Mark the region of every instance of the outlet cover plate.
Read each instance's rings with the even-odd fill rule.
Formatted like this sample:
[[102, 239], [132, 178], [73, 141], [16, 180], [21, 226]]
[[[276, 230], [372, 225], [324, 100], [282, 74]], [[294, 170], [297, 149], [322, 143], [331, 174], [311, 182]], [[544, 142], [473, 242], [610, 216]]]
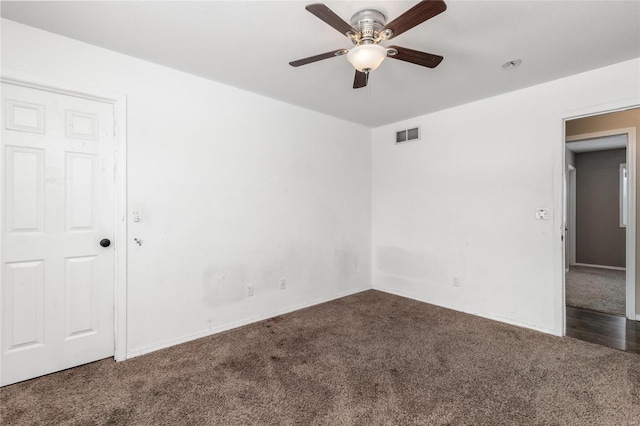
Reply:
[[550, 215], [549, 208], [536, 208], [536, 211], [535, 216], [537, 220], [548, 220], [550, 219]]

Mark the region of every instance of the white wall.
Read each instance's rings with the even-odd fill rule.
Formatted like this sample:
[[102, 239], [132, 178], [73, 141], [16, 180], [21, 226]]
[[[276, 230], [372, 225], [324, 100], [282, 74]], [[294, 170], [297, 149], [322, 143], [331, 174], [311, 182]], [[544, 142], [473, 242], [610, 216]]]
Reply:
[[[128, 355], [134, 355], [237, 324], [370, 287], [371, 130], [350, 123], [12, 22], [2, 19], [2, 67], [38, 75], [45, 78], [128, 95], [128, 209], [144, 209], [144, 223], [128, 223]], [[255, 296], [245, 299], [245, 284], [255, 283]], [[279, 278], [287, 278], [287, 290], [279, 291]], [[143, 240], [141, 248], [132, 242], [134, 237]]]
[[[614, 104], [631, 104], [640, 102], [640, 59], [615, 65], [469, 104], [374, 129], [373, 135], [373, 284], [375, 288], [468, 312], [549, 332], [562, 333], [561, 317], [558, 313], [562, 303], [559, 272], [561, 219], [554, 207], [560, 208], [560, 175], [554, 176], [562, 167], [563, 135], [562, 118], [606, 108]], [[395, 131], [421, 125], [422, 141], [394, 145]], [[555, 220], [535, 221], [535, 207], [549, 207]], [[453, 277], [460, 277], [460, 287], [452, 286]]]
[[[556, 205], [559, 199], [554, 170], [561, 168], [562, 119], [587, 109], [639, 99], [639, 59], [375, 129], [371, 154], [369, 129], [156, 65], [11, 22], [2, 19], [2, 67], [88, 87], [123, 93], [128, 96], [128, 202], [131, 209], [144, 208], [144, 223], [128, 225], [128, 355], [134, 355], [251, 320], [370, 287], [372, 278], [375, 288], [541, 330], [557, 333], [559, 325], [556, 263], [560, 256], [557, 221], [534, 221], [535, 207], [549, 207], [557, 220]], [[394, 131], [421, 124], [422, 141], [394, 146]], [[245, 284], [251, 282], [257, 287], [254, 298], [245, 298]], [[278, 291], [280, 277], [288, 279], [288, 290]], [[460, 287], [451, 286], [453, 277], [460, 277]], [[371, 196], [371, 161], [373, 165], [373, 204]], [[142, 248], [133, 243], [133, 237], [143, 240]]]

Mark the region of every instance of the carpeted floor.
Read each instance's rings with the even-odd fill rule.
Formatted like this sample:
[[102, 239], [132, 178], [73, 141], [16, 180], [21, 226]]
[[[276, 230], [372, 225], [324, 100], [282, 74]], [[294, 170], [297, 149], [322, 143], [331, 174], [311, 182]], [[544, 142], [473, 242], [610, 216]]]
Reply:
[[122, 362], [105, 360], [0, 389], [2, 425], [25, 424], [248, 425], [528, 425], [640, 425], [640, 356], [568, 338], [561, 338], [468, 315], [376, 291], [369, 291]]
[[566, 274], [565, 283], [566, 305], [573, 307], [591, 310], [617, 315], [624, 316], [626, 312], [625, 302], [626, 294], [626, 275], [625, 271], [579, 266], [571, 266], [570, 271]]

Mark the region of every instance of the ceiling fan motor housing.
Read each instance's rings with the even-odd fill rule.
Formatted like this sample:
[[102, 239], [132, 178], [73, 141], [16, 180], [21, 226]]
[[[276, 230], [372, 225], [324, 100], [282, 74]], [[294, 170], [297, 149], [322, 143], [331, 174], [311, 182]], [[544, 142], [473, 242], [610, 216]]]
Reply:
[[366, 9], [357, 12], [353, 15], [350, 21], [351, 26], [359, 31], [352, 39], [355, 45], [374, 43], [379, 42], [382, 37], [380, 33], [386, 22], [386, 17], [379, 11], [372, 9]]

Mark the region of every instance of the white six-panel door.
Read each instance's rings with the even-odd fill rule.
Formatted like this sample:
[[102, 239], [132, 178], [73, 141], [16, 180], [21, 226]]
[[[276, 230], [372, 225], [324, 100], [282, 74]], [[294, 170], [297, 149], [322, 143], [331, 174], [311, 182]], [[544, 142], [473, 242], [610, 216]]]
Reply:
[[114, 244], [102, 248], [100, 241], [114, 237], [114, 121], [112, 104], [42, 90], [2, 83], [2, 133], [1, 290], [0, 294], [1, 320], [1, 346], [0, 373], [2, 386], [111, 356], [114, 352]]

